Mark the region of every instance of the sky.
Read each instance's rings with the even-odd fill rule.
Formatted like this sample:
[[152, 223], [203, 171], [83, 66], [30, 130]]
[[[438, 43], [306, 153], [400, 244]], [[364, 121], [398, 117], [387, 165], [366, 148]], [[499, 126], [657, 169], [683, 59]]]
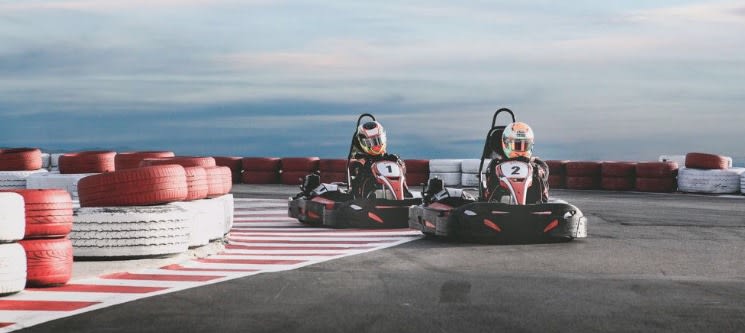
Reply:
[[721, 154], [745, 160], [745, 1], [538, 1], [466, 1], [230, 0], [0, 0], [0, 147], [38, 147], [50, 152], [104, 149], [120, 151], [169, 150], [181, 155], [236, 156], [293, 156], [346, 157], [358, 114], [371, 113], [387, 128], [388, 150], [405, 158], [478, 158], [495, 109], [507, 106], [536, 132], [535, 154], [545, 159], [645, 161], [694, 151]]

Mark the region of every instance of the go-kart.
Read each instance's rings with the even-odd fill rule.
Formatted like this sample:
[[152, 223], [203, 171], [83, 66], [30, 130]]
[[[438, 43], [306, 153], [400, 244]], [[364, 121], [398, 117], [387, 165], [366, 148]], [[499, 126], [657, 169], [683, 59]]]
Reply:
[[[327, 183], [320, 183], [319, 174], [308, 174], [300, 186], [301, 192], [289, 199], [288, 216], [297, 219], [301, 222], [309, 225], [339, 228], [408, 228], [409, 206], [422, 204], [421, 194], [407, 190], [404, 164], [399, 164], [397, 157], [374, 159], [368, 159], [354, 176], [350, 171], [350, 164], [355, 156], [355, 136], [353, 135], [346, 164], [347, 182]], [[370, 114], [361, 114], [358, 119], [355, 129], [359, 127], [362, 119], [368, 117], [375, 121], [375, 117]]]
[[[507, 159], [502, 152], [500, 143], [502, 134], [506, 126], [496, 126], [497, 116], [501, 113], [508, 113], [515, 123], [514, 112], [503, 107], [495, 112], [491, 127], [487, 134], [479, 170], [478, 198], [464, 189], [444, 188], [440, 180], [432, 178], [423, 193], [423, 205], [412, 206], [409, 211], [409, 227], [422, 231], [425, 235], [454, 239], [461, 241], [485, 243], [510, 243], [566, 241], [587, 236], [586, 219], [581, 211], [575, 206], [561, 200], [550, 199], [546, 202], [529, 203], [527, 197], [533, 183], [533, 174], [535, 170], [528, 159]], [[484, 178], [484, 162], [487, 158], [496, 159], [501, 163], [491, 163], [488, 171], [499, 180], [497, 187], [489, 189]]]

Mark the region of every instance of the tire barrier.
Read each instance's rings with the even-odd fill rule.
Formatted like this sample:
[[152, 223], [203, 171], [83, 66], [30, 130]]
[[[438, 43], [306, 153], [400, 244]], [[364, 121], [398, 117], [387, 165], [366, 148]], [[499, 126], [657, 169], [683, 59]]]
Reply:
[[46, 174], [49, 172], [43, 168], [38, 170], [28, 171], [0, 171], [0, 189], [23, 189], [27, 188], [28, 184], [28, 179], [37, 175]]
[[141, 257], [167, 255], [180, 253], [187, 250], [189, 245], [190, 222], [193, 214], [174, 204], [164, 205], [116, 207], [82, 207], [75, 210], [73, 229], [69, 236], [72, 243], [74, 257], [86, 258], [91, 257], [99, 258], [116, 257]]
[[[478, 176], [480, 164], [480, 159], [463, 159], [461, 165], [461, 186], [466, 187], [474, 187], [479, 186], [479, 176]], [[488, 166], [491, 160], [485, 160], [482, 168], [482, 172], [485, 173]]]
[[134, 152], [123, 152], [116, 154], [114, 159], [115, 165], [115, 170], [121, 170], [137, 168], [139, 167], [142, 160], [149, 158], [163, 158], [174, 157], [175, 155], [172, 151], [136, 151]]
[[462, 168], [461, 170], [462, 160], [458, 159], [435, 159], [430, 161], [429, 165], [430, 171], [429, 179], [437, 177], [443, 180], [444, 185], [449, 186], [460, 186], [462, 179]]
[[42, 169], [43, 165], [41, 149], [35, 148], [12, 148], [10, 149], [0, 149], [0, 171], [14, 171], [35, 170]]
[[179, 165], [183, 167], [192, 167], [197, 166], [205, 168], [214, 167], [216, 166], [216, 162], [214, 158], [210, 157], [175, 156], [177, 157], [152, 158], [148, 158], [144, 159], [140, 162], [140, 167], [162, 165]]
[[42, 164], [42, 169], [47, 169], [48, 171], [51, 167], [51, 155], [48, 153], [43, 153], [41, 154]]
[[25, 218], [25, 207], [23, 198], [19, 193], [5, 192], [0, 193], [0, 243], [4, 243], [17, 241], [23, 239], [25, 231], [25, 227], [26, 223]]
[[648, 192], [669, 193], [675, 191], [677, 187], [677, 182], [676, 178], [649, 178], [637, 177], [635, 180], [635, 190], [642, 192]]
[[0, 266], [3, 270], [0, 270], [0, 296], [2, 296], [17, 293], [23, 290], [26, 284], [27, 273], [26, 256], [24, 249], [19, 243], [8, 243], [6, 244], [0, 244]]
[[201, 167], [184, 167], [186, 177], [187, 187], [187, 197], [183, 200], [188, 201], [197, 200], [201, 199], [205, 199], [209, 193], [209, 186], [208, 182], [207, 173], [205, 169]]
[[61, 174], [56, 171], [51, 172], [47, 172], [34, 174], [28, 177], [27, 180], [26, 188], [31, 189], [63, 189], [68, 192], [73, 200], [79, 200], [78, 187], [78, 183], [80, 179], [96, 174]]
[[23, 190], [4, 190], [3, 193], [15, 193], [21, 195], [24, 200], [25, 230], [23, 239], [58, 237], [64, 237], [68, 235], [72, 228], [73, 218], [73, 205], [71, 197], [65, 190], [55, 189], [34, 190], [27, 189]]
[[73, 251], [72, 242], [66, 238], [54, 238], [52, 239], [26, 239], [19, 242], [25, 251], [27, 266], [27, 276], [26, 287], [48, 287], [66, 284], [71, 278], [73, 267]]
[[303, 176], [318, 171], [320, 159], [317, 157], [287, 157], [281, 159], [281, 164], [280, 183], [287, 185], [297, 185], [301, 184]]
[[745, 194], [745, 174], [743, 174], [740, 179], [740, 190], [742, 194]]
[[346, 173], [347, 159], [320, 159], [319, 164], [320, 180], [322, 183], [347, 182], [347, 171]]
[[240, 183], [241, 179], [242, 169], [242, 157], [233, 157], [219, 156], [214, 158], [217, 166], [228, 167], [231, 172], [232, 183]]
[[606, 190], [623, 191], [633, 190], [635, 187], [635, 167], [636, 163], [632, 162], [614, 162], [609, 161], [601, 163], [601, 188]]
[[52, 153], [54, 154], [50, 154], [50, 166], [49, 170], [52, 171], [58, 171], [59, 169], [59, 158], [64, 154], [60, 153]]
[[731, 167], [732, 163], [732, 159], [728, 157], [720, 155], [701, 153], [692, 152], [687, 154], [685, 160], [685, 167], [691, 169], [726, 169]]
[[598, 176], [567, 176], [565, 179], [567, 189], [582, 190], [590, 190], [597, 189], [601, 188], [601, 178]]
[[162, 204], [177, 201], [183, 201], [188, 195], [188, 189], [184, 167], [178, 165], [157, 165], [93, 175], [81, 179], [78, 184], [79, 197], [81, 207], [124, 206], [132, 206]]
[[216, 166], [214, 167], [210, 167], [204, 168], [207, 176], [207, 180], [208, 188], [207, 198], [212, 198], [220, 196], [229, 193], [232, 188], [232, 183], [231, 170], [227, 167], [222, 167]]
[[661, 162], [642, 162], [636, 163], [635, 170], [636, 175], [635, 186], [635, 190], [643, 192], [654, 192], [667, 193], [675, 191], [677, 187], [678, 163], [674, 161], [665, 161]]
[[686, 155], [661, 155], [657, 158], [659, 162], [674, 162], [679, 166], [684, 166], [685, 164], [685, 159]]
[[234, 221], [234, 213], [235, 209], [234, 205], [235, 203], [233, 194], [226, 194], [214, 199], [219, 200], [223, 203], [224, 211], [224, 218], [225, 218], [223, 231], [223, 235], [227, 235], [233, 227]]
[[429, 160], [417, 159], [410, 159], [404, 161], [406, 166], [406, 177], [407, 185], [412, 186], [419, 186], [426, 183], [429, 178]]
[[59, 170], [61, 174], [102, 173], [115, 171], [115, 161], [114, 161], [116, 153], [113, 151], [85, 151], [81, 152], [64, 154], [59, 157]]
[[566, 164], [570, 161], [566, 160], [547, 160], [545, 161], [549, 169], [549, 188], [556, 188], [561, 189], [566, 187], [565, 181], [566, 173]]
[[279, 182], [280, 159], [271, 157], [244, 157], [242, 160], [242, 164], [243, 172], [241, 178], [241, 182], [247, 184], [275, 184]]
[[697, 169], [685, 167], [678, 170], [678, 190], [689, 193], [727, 194], [740, 193], [741, 178], [745, 173], [745, 168], [713, 169]]
[[566, 176], [565, 181], [567, 189], [573, 189], [584, 190], [597, 189], [601, 188], [601, 169], [602, 163], [595, 161], [571, 161], [566, 163], [565, 167], [566, 169]]
[[[187, 202], [176, 202], [172, 204], [184, 209], [191, 217], [189, 224], [191, 228], [189, 235], [189, 247], [193, 247], [205, 245], [213, 240], [222, 239], [225, 233], [224, 229], [226, 224], [225, 207], [224, 201], [217, 198], [211, 198], [209, 199], [198, 200]], [[194, 235], [192, 240], [192, 233], [199, 233], [198, 235]]]
[[620, 191], [627, 191], [632, 190], [636, 187], [635, 177], [601, 177], [601, 188], [605, 190]]

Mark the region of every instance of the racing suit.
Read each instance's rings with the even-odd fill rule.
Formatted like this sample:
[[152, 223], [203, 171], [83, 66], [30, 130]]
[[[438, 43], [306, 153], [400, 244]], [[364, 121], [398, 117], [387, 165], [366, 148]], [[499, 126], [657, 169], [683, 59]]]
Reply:
[[548, 201], [549, 181], [549, 169], [547, 164], [543, 161], [536, 157], [529, 158], [519, 157], [508, 159], [493, 159], [490, 163], [486, 171], [486, 184], [484, 194], [484, 199], [488, 201], [499, 201], [501, 196], [507, 192], [500, 187], [499, 180], [496, 171], [498, 165], [506, 161], [516, 160], [529, 163], [533, 168], [533, 175], [532, 184], [528, 190], [526, 196], [526, 203], [545, 203]]
[[[394, 161], [399, 167], [403, 175], [407, 174], [405, 164], [396, 154], [383, 154], [378, 156], [374, 156], [362, 153], [355, 153], [354, 160], [350, 162], [350, 174], [352, 178], [350, 186], [350, 191], [354, 198], [370, 198], [378, 187], [377, 182], [372, 171], [372, 166], [374, 162], [381, 161]], [[411, 195], [406, 184], [404, 182], [404, 195], [409, 198]]]

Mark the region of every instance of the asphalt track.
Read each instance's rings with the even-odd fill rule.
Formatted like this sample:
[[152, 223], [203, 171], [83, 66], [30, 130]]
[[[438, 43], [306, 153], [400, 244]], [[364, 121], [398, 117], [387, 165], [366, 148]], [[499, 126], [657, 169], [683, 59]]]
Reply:
[[[578, 205], [589, 218], [588, 239], [561, 244], [515, 245], [472, 245], [422, 239], [391, 248], [338, 259], [283, 272], [262, 274], [139, 300], [37, 325], [19, 332], [563, 332], [745, 332], [745, 197], [720, 197], [678, 194], [671, 195], [592, 191], [556, 191], [551, 194]], [[281, 198], [295, 192], [297, 188], [286, 186], [241, 186], [234, 194], [241, 197]]]

